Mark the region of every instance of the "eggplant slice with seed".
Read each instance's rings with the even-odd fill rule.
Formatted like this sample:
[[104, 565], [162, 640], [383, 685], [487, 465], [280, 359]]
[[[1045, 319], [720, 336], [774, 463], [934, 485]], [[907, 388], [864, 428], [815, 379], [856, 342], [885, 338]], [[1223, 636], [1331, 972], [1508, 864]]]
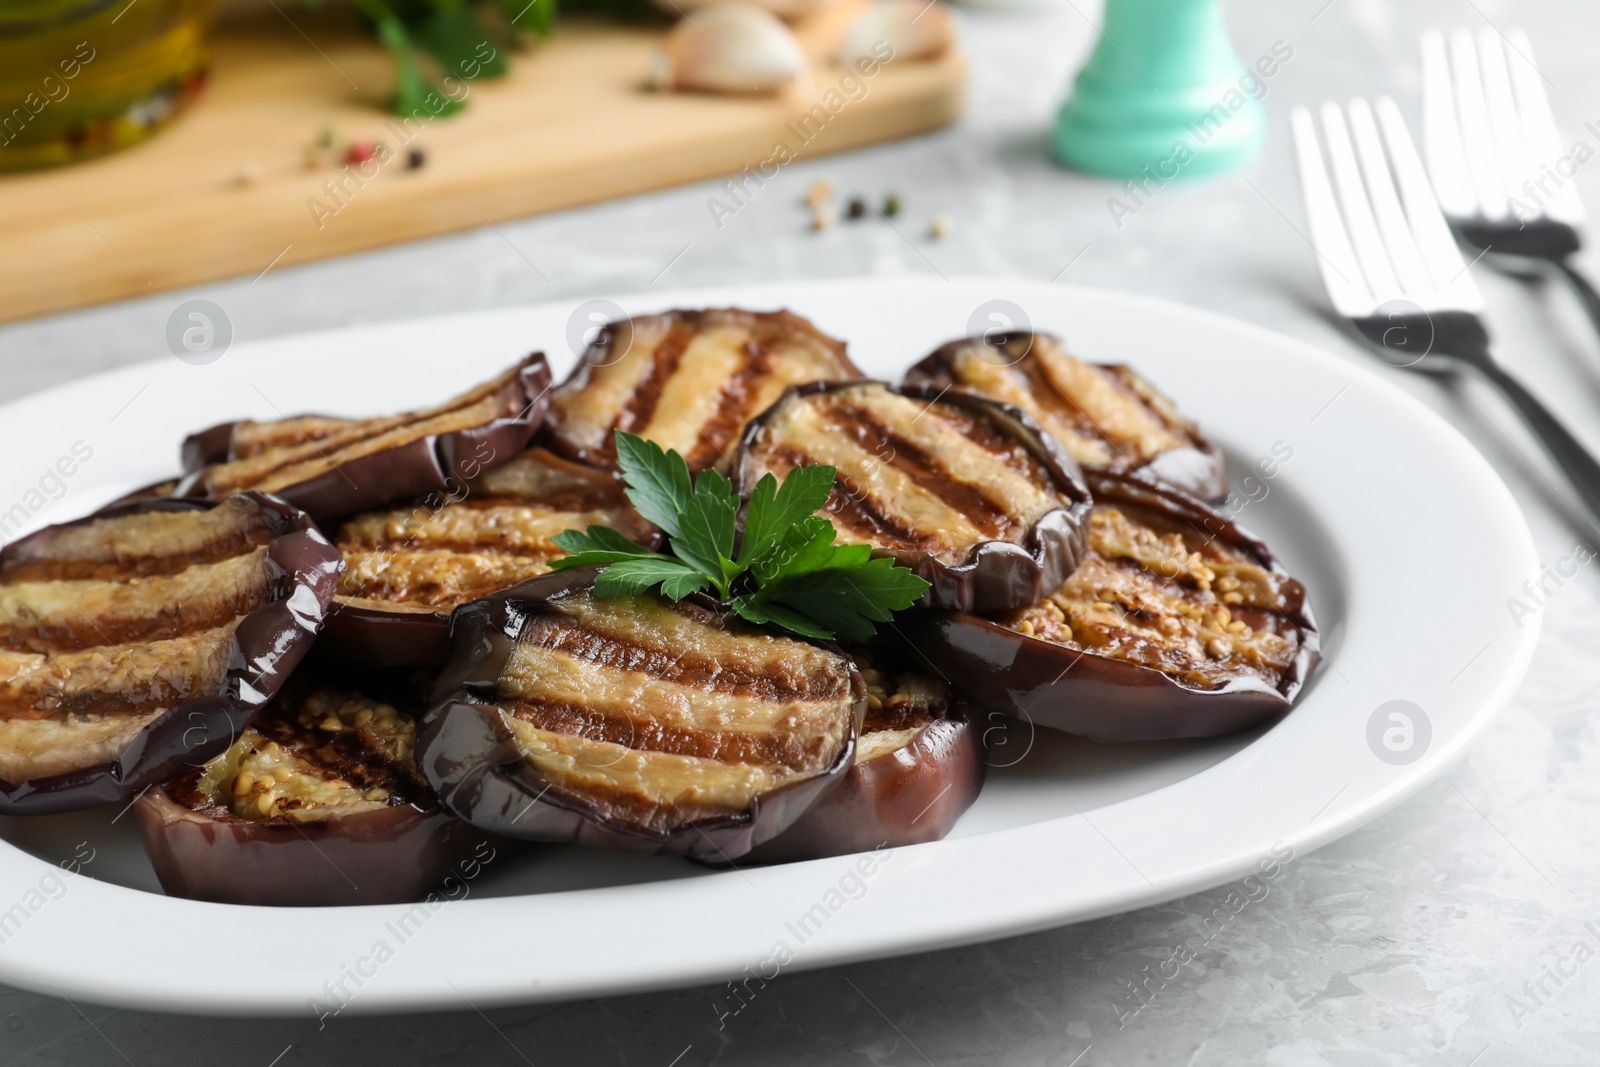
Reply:
[[747, 496], [765, 473], [782, 478], [795, 466], [824, 463], [838, 468], [835, 487], [822, 513], [834, 522], [842, 542], [870, 543], [878, 554], [891, 556], [932, 584], [922, 603], [932, 607], [984, 613], [1027, 606], [1068, 577], [1082, 555], [1090, 498], [1076, 461], [1021, 409], [971, 394], [916, 387], [897, 390], [878, 382], [812, 383], [792, 388], [747, 428], [738, 457], [736, 487]]
[[1180, 414], [1174, 404], [1128, 365], [1086, 363], [1069, 355], [1058, 337], [1040, 333], [1008, 331], [946, 343], [906, 372], [905, 383], [969, 391], [1021, 407], [1065, 446], [1084, 468], [1141, 472], [1205, 500], [1219, 500], [1228, 492], [1222, 452], [1202, 436], [1195, 424]]
[[918, 661], [936, 663], [975, 703], [1078, 735], [1109, 742], [1212, 736], [1251, 726], [1288, 711], [1319, 661], [1319, 637], [1303, 585], [1285, 573], [1264, 544], [1200, 501], [1140, 475], [1089, 472], [1095, 503], [1085, 561], [1064, 584], [1034, 605], [993, 620], [942, 612], [907, 614], [896, 627]]
[[549, 447], [573, 459], [603, 467], [615, 466], [614, 429], [632, 433], [679, 452], [693, 471], [712, 467], [726, 474], [730, 469], [732, 452], [745, 423], [773, 403], [789, 385], [820, 380], [852, 380], [864, 377], [847, 357], [845, 344], [824, 334], [805, 319], [787, 312], [753, 312], [736, 309], [682, 310], [612, 322], [584, 354], [576, 370], [552, 393]]
[[964, 700], [952, 697], [945, 683], [906, 668], [906, 662], [886, 647], [873, 646], [870, 650], [852, 649], [867, 686], [868, 706], [857, 742], [855, 762], [838, 786], [815, 803], [786, 831], [750, 852], [742, 862], [769, 863], [797, 861], [942, 840], [979, 795], [987, 770], [980, 731]]
[[154, 499], [34, 533], [0, 550], [0, 813], [19, 814], [74, 810], [124, 799], [225, 749], [274, 693], [308, 650], [333, 597], [340, 566], [339, 555], [303, 513], [270, 496], [246, 492], [216, 503]]
[[453, 656], [437, 684], [435, 704], [418, 739], [418, 763], [447, 808], [485, 830], [506, 836], [641, 852], [673, 853], [710, 861], [734, 860], [785, 829], [852, 766], [857, 726], [867, 704], [865, 684], [852, 659], [840, 650], [750, 626], [731, 614], [695, 597], [675, 604], [650, 596], [606, 600], [590, 596], [595, 567], [549, 574], [458, 609], [452, 621]]
[[223, 903], [278, 906], [310, 906], [402, 903], [417, 899], [453, 872], [459, 876], [494, 859], [507, 846], [444, 811], [417, 770], [413, 750], [417, 716], [357, 691], [327, 685], [277, 699], [224, 753], [139, 797], [134, 806], [138, 827], [163, 889], [170, 895]]
[[370, 509], [398, 500], [446, 491], [522, 451], [542, 424], [549, 401], [550, 372], [543, 353], [536, 353], [504, 373], [435, 408], [389, 416], [351, 420], [306, 416], [265, 423], [246, 421], [221, 424], [191, 435], [181, 448], [186, 474], [173, 491], [177, 496], [213, 500], [244, 489], [273, 493], [321, 521]]
[[364, 513], [346, 521], [333, 539], [347, 564], [320, 644], [354, 662], [381, 667], [442, 665], [449, 655], [449, 614], [457, 606], [550, 571], [549, 560], [563, 554], [551, 539], [564, 530], [596, 524], [613, 528], [639, 543], [653, 545], [660, 536], [630, 505], [614, 475], [558, 457], [536, 447], [468, 482], [457, 499], [421, 501], [408, 508]]

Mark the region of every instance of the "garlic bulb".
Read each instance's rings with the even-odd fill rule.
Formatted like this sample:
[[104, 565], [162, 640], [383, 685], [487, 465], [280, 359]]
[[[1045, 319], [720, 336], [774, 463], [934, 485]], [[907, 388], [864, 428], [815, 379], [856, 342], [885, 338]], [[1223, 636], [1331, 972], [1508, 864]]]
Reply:
[[[753, 5], [761, 7], [786, 20], [794, 20], [836, 4], [840, 0], [749, 0]], [[657, 6], [668, 13], [679, 14], [695, 11], [723, 0], [654, 0]]]
[[734, 93], [772, 93], [794, 83], [807, 68], [807, 61], [796, 38], [774, 14], [747, 2], [718, 3], [692, 12], [670, 30], [652, 61], [651, 82], [656, 88]]
[[955, 37], [954, 24], [948, 10], [943, 4], [926, 0], [875, 0], [847, 32], [840, 47], [839, 58], [841, 64], [848, 67], [864, 59], [884, 62], [929, 59], [943, 55], [953, 46]]

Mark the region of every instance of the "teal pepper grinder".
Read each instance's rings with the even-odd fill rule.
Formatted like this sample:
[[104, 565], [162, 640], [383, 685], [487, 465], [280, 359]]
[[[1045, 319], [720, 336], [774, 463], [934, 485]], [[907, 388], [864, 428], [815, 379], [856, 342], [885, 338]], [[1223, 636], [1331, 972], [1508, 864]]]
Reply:
[[[1072, 93], [1060, 110], [1052, 138], [1055, 155], [1064, 163], [1081, 171], [1121, 178], [1168, 180], [1226, 172], [1244, 164], [1258, 152], [1264, 136], [1264, 112], [1259, 102], [1271, 74], [1289, 55], [1266, 55], [1248, 72], [1228, 41], [1215, 0], [1107, 0], [1100, 43], [1074, 81]], [[1280, 42], [1275, 51], [1293, 52]]]

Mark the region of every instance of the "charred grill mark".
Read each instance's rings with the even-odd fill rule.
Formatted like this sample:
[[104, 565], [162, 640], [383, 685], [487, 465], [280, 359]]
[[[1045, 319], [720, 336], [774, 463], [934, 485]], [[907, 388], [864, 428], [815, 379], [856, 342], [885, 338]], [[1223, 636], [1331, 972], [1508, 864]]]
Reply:
[[448, 609], [550, 570], [547, 562], [564, 554], [552, 540], [562, 530], [597, 524], [610, 527], [638, 540], [648, 540], [653, 529], [629, 507], [618, 484], [607, 475], [588, 469], [571, 470], [571, 464], [535, 450], [498, 468], [493, 482], [502, 494], [473, 496], [435, 509], [421, 504], [413, 509], [366, 513], [349, 520], [340, 528], [335, 543], [347, 563], [339, 584], [340, 596], [364, 599], [380, 609], [383, 602]]
[[[836, 477], [836, 485], [824, 510], [840, 529], [854, 538], [882, 545], [894, 545], [905, 548], [934, 549], [939, 545], [937, 535], [920, 531], [891, 513], [847, 472], [841, 469]], [[778, 444], [763, 451], [763, 464], [780, 479], [793, 467], [814, 463], [814, 459], [802, 450], [788, 445]]]
[[[652, 362], [650, 373], [640, 382], [612, 422], [611, 428], [633, 433], [638, 433], [651, 422], [659, 405], [666, 384], [676, 372], [689, 345], [696, 335], [696, 326], [677, 320], [650, 355]], [[614, 456], [614, 448], [610, 434], [606, 434], [605, 455]]]
[[353, 420], [316, 416], [303, 416], [275, 422], [246, 421], [236, 424], [232, 433], [229, 458], [233, 460], [246, 459], [277, 448], [290, 447], [312, 440], [320, 440], [349, 427]]
[[[990, 500], [980, 488], [954, 478], [936, 458], [902, 435], [868, 408], [849, 403], [841, 394], [835, 394], [821, 407], [832, 426], [869, 453], [885, 444], [891, 449], [894, 467], [904, 473], [916, 486], [966, 517], [971, 524], [988, 538], [1001, 539], [1014, 535], [1019, 529], [1003, 508]], [[993, 454], [995, 450], [973, 435], [968, 435]], [[929, 411], [926, 417], [941, 418], [944, 414]]]
[[0, 719], [32, 719], [55, 718], [74, 713], [92, 713], [117, 716], [163, 709], [194, 695], [214, 692], [225, 675], [233, 629], [232, 625], [182, 637], [136, 645], [105, 646], [58, 654], [0, 653]]
[[[285, 488], [365, 455], [400, 446], [433, 433], [448, 432], [513, 414], [509, 398], [500, 395], [521, 373], [520, 365], [434, 408], [368, 419], [350, 420], [291, 418], [272, 423], [252, 423], [247, 439], [252, 442], [279, 439], [278, 443], [249, 444], [249, 454], [202, 469], [199, 483], [212, 498], [252, 487], [270, 491]], [[461, 425], [462, 417], [473, 420]]]
[[251, 551], [274, 540], [279, 533], [266, 523], [230, 528], [202, 544], [182, 551], [162, 552], [171, 545], [156, 544], [112, 545], [100, 556], [16, 558], [0, 569], [0, 584], [8, 585], [29, 582], [95, 581], [116, 582], [142, 577], [174, 576], [191, 567], [220, 563]]
[[653, 648], [579, 626], [571, 620], [546, 617], [530, 620], [522, 635], [520, 645], [560, 652], [614, 670], [646, 674], [662, 681], [699, 689], [709, 694], [746, 697], [775, 702], [811, 702], [841, 699], [844, 695], [837, 678], [814, 677], [795, 671], [782, 673], [765, 671], [732, 657], [667, 648]]
[[272, 717], [258, 723], [256, 728], [268, 741], [275, 741], [302, 758], [326, 780], [342, 780], [363, 791], [382, 789], [388, 794], [384, 801], [392, 807], [427, 795], [428, 789], [416, 771], [383, 755], [367, 744], [360, 730], [347, 730], [322, 736], [304, 726], [280, 717]]
[[636, 751], [658, 752], [728, 763], [759, 764], [797, 768], [815, 760], [826, 739], [814, 738], [809, 748], [798, 737], [775, 731], [723, 731], [673, 728], [644, 716], [616, 715], [570, 703], [524, 697], [503, 706], [512, 714], [538, 729], [620, 745]]
[[31, 582], [92, 581], [118, 582], [140, 577], [173, 576], [191, 567], [222, 562], [270, 542], [276, 536], [271, 530], [261, 530], [258, 536], [241, 536], [209, 544], [199, 551], [165, 556], [131, 556], [116, 560], [37, 560], [6, 568], [0, 579], [4, 584]]
[[[1275, 686], [1295, 662], [1302, 640], [1300, 629], [1281, 612], [1295, 609], [1278, 590], [1300, 590], [1299, 582], [1271, 574], [1236, 550], [1175, 526], [1163, 516], [1128, 506], [1101, 506], [1095, 511], [1087, 557], [1065, 584], [1042, 602], [1015, 614], [1006, 625], [1025, 634], [1072, 648], [1152, 668], [1197, 688], [1217, 688], [1238, 677], [1256, 676]], [[1241, 585], [1220, 569], [1225, 562], [1262, 573], [1271, 586], [1274, 608], [1242, 602]]]
[[31, 586], [0, 584], [0, 649], [34, 653], [75, 651], [97, 646], [124, 645], [175, 638], [218, 628], [260, 606], [269, 598], [271, 577], [262, 548], [248, 556], [190, 569], [175, 577], [139, 578], [107, 588], [101, 584], [49, 582]]
[[735, 435], [753, 414], [751, 400], [757, 393], [763, 380], [771, 373], [775, 352], [775, 338], [763, 331], [753, 331], [740, 348], [741, 366], [723, 383], [713, 417], [700, 427], [700, 437], [686, 460], [692, 470], [711, 466], [727, 458], [727, 448]]
[[346, 600], [356, 598], [374, 605], [384, 604], [425, 606], [446, 609], [550, 571], [548, 557], [495, 552], [475, 553], [469, 551], [373, 552], [345, 550], [346, 569], [339, 581], [339, 597]]
[[[359, 695], [318, 689], [297, 706], [275, 704], [223, 755], [172, 780], [163, 787], [170, 798], [186, 808], [221, 819], [241, 818], [235, 811], [243, 805], [248, 816], [281, 819], [291, 813], [309, 816], [337, 814], [340, 810], [357, 810], [406, 805], [431, 806], [435, 799], [410, 757], [411, 720]], [[302, 786], [308, 781], [331, 784], [335, 789], [308, 800], [291, 789], [280, 792], [285, 781]], [[348, 703], [366, 709], [364, 727], [329, 708]], [[254, 757], [268, 755], [273, 772], [268, 774]], [[389, 754], [373, 745], [375, 737], [388, 747], [404, 746]], [[265, 791], [271, 791], [265, 812], [259, 805]], [[387, 720], [376, 720], [372, 710], [381, 709]]]

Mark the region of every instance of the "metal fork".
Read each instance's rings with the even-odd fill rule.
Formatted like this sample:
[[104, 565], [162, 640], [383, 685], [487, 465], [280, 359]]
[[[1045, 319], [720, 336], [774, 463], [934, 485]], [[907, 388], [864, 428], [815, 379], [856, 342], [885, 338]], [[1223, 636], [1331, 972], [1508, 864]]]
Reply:
[[1600, 294], [1570, 261], [1581, 247], [1584, 210], [1572, 180], [1578, 164], [1562, 147], [1539, 70], [1534, 66], [1529, 38], [1518, 28], [1504, 34], [1486, 27], [1475, 36], [1465, 28], [1452, 31], [1448, 44], [1441, 32], [1429, 30], [1421, 37], [1424, 115], [1424, 153], [1441, 208], [1462, 240], [1486, 252], [1546, 261], [1554, 265], [1576, 291], [1593, 325], [1600, 331]]
[[1561, 467], [1591, 513], [1600, 518], [1600, 464], [1534, 395], [1491, 357], [1488, 332], [1479, 314], [1484, 305], [1430, 188], [1417, 152], [1394, 100], [1379, 97], [1375, 109], [1359, 98], [1350, 102], [1347, 115], [1333, 102], [1322, 105], [1321, 116], [1335, 182], [1331, 184], [1310, 112], [1300, 106], [1291, 115], [1313, 246], [1330, 300], [1391, 365], [1437, 373], [1474, 369], [1500, 390]]

